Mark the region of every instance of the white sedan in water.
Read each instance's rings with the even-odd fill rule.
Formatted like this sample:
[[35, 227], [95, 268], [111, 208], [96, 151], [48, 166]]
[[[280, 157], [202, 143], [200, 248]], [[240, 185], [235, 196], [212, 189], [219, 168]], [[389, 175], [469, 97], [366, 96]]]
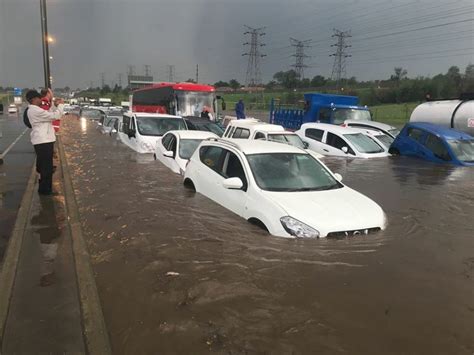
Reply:
[[341, 183], [342, 177], [338, 174], [334, 174], [319, 160], [301, 149], [288, 145], [266, 141], [244, 140], [237, 141], [219, 140], [209, 140], [202, 142], [190, 159], [184, 177], [184, 184], [251, 222], [263, 227], [273, 235], [283, 237], [315, 238], [320, 237], [368, 234], [385, 228], [386, 220], [385, 215], [381, 207], [369, 198]]
[[177, 130], [175, 131], [170, 131], [157, 141], [154, 158], [162, 163], [175, 173], [179, 174], [183, 174], [186, 168], [188, 161], [196, 149], [203, 140], [211, 138], [220, 138], [215, 134], [208, 131], [191, 131]]
[[8, 113], [18, 113], [18, 109], [16, 105], [14, 104], [10, 104], [8, 107]]
[[331, 124], [319, 123], [306, 123], [295, 133], [308, 143], [310, 149], [322, 155], [347, 157], [356, 158], [372, 158], [387, 157], [391, 155], [385, 149], [383, 145], [378, 143], [366, 132], [350, 128], [347, 128]]

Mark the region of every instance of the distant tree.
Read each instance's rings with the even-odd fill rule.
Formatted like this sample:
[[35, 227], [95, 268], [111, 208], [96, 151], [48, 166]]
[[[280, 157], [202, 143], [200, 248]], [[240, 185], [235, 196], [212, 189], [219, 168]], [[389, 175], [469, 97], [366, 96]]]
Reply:
[[196, 81], [194, 79], [190, 78], [188, 79], [184, 82], [192, 83], [196, 83]]
[[390, 80], [396, 82], [396, 85], [399, 86], [401, 80], [405, 78], [407, 75], [407, 70], [406, 70], [401, 67], [395, 67], [394, 69], [394, 73], [395, 74], [391, 75]]
[[324, 77], [325, 76], [317, 75], [313, 77], [311, 81], [311, 86], [314, 87], [320, 87], [326, 85], [327, 81]]
[[300, 79], [299, 87], [303, 88], [307, 88], [311, 87], [311, 80], [309, 78], [305, 78], [301, 80]]
[[109, 85], [105, 85], [100, 89], [100, 93], [103, 94], [107, 94], [111, 92], [111, 89]]
[[235, 90], [241, 87], [241, 84], [235, 79], [231, 79], [229, 82], [229, 86], [233, 89]]
[[70, 91], [70, 87], [69, 86], [65, 86], [64, 89], [64, 91], [69, 92]]
[[457, 87], [455, 88], [459, 88], [462, 80], [462, 78], [459, 67], [457, 66], [451, 66], [448, 70], [447, 74], [446, 75], [454, 84]]
[[283, 86], [288, 89], [290, 89], [298, 87], [299, 81], [300, 83], [299, 76], [295, 70], [289, 70], [287, 71], [282, 71], [275, 73], [273, 77], [277, 82]]
[[347, 80], [347, 85], [353, 86], [357, 85], [357, 80], [355, 76], [353, 76]]
[[223, 81], [219, 81], [213, 84], [215, 85], [213, 86], [218, 87], [228, 87], [229, 85], [229, 83]]
[[466, 67], [464, 77], [462, 90], [465, 92], [474, 92], [474, 64], [468, 64]]
[[119, 85], [118, 87], [118, 83], [117, 85], [116, 83], [112, 91], [114, 93], [119, 93], [122, 89]]

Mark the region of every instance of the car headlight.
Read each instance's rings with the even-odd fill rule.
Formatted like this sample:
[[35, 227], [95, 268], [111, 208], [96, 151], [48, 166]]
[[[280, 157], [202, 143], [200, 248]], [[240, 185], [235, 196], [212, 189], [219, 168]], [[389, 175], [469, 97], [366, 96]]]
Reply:
[[285, 216], [281, 218], [280, 217], [280, 221], [285, 230], [291, 235], [300, 238], [318, 238], [320, 235], [319, 231], [301, 222], [300, 221], [289, 216]]

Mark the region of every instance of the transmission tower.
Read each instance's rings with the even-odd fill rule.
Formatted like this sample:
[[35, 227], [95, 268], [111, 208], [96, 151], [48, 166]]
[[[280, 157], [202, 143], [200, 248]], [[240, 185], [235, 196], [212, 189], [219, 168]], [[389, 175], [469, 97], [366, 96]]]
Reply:
[[135, 66], [131, 65], [129, 65], [127, 66], [128, 70], [127, 72], [128, 76], [132, 76], [135, 75]]
[[337, 39], [337, 43], [330, 46], [332, 47], [336, 47], [336, 52], [330, 55], [335, 57], [331, 77], [331, 79], [336, 81], [336, 88], [339, 89], [342, 81], [346, 78], [346, 59], [352, 56], [345, 51], [352, 46], [348, 45], [346, 39], [352, 37], [349, 31], [341, 31], [334, 28], [334, 33], [332, 37]]
[[149, 65], [144, 65], [145, 72], [145, 76], [146, 76], [148, 77], [150, 73], [151, 66]]
[[308, 66], [304, 64], [304, 59], [310, 57], [307, 55], [305, 55], [305, 48], [309, 48], [312, 47], [308, 44], [312, 41], [311, 39], [302, 41], [292, 38], [290, 38], [291, 46], [295, 47], [296, 51], [294, 55], [291, 55], [296, 58], [295, 63], [295, 64], [291, 66], [294, 67], [295, 71], [298, 75], [299, 79], [304, 79], [304, 68], [307, 68]]
[[169, 82], [174, 82], [174, 73], [175, 69], [174, 65], [168, 65], [168, 72]]
[[122, 87], [122, 78], [123, 74], [122, 73], [118, 73], [118, 86], [121, 87]]
[[259, 51], [261, 47], [265, 46], [265, 44], [261, 42], [262, 38], [265, 34], [263, 31], [266, 27], [256, 28], [252, 28], [248, 26], [244, 26], [248, 29], [243, 35], [250, 35], [250, 41], [245, 43], [244, 42], [244, 46], [250, 46], [250, 50], [247, 52], [242, 54], [242, 56], [249, 56], [248, 61], [246, 77], [246, 86], [255, 86], [261, 83], [261, 79], [260, 62], [261, 58], [267, 56]]

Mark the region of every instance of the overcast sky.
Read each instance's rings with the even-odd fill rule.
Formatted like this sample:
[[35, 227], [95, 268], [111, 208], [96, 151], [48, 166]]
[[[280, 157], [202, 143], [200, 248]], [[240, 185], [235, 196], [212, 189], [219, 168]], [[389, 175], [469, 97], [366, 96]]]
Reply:
[[[139, 0], [47, 0], [49, 28], [50, 33], [57, 41], [49, 48], [53, 59], [51, 67], [55, 87], [86, 87], [90, 85], [99, 86], [103, 72], [107, 84], [112, 85], [118, 81], [118, 73], [127, 73], [127, 65], [133, 65], [137, 74], [143, 74], [145, 64], [149, 65], [156, 80], [168, 80], [168, 65], [174, 65], [176, 80], [194, 79], [196, 64], [199, 64], [200, 81], [207, 83], [235, 78], [241, 82], [245, 81], [247, 58], [241, 55], [247, 50], [242, 44], [247, 41], [244, 25], [255, 27], [265, 26], [262, 51], [266, 55], [261, 64], [263, 81], [268, 81], [276, 71], [289, 69], [294, 62], [294, 48], [290, 46], [289, 36], [302, 40], [312, 39], [312, 46], [307, 49], [305, 77], [317, 75], [330, 76], [334, 58], [329, 56], [334, 50], [333, 29], [350, 30], [352, 35], [348, 42], [352, 47], [348, 48], [347, 77], [354, 76], [360, 80], [383, 79], [389, 77], [395, 65], [407, 68], [409, 77], [430, 76], [445, 71], [452, 65], [458, 65], [463, 72], [466, 65], [474, 62], [474, 1], [470, 0]], [[43, 77], [39, 0], [0, 0], [0, 86], [38, 87], [42, 85]]]

